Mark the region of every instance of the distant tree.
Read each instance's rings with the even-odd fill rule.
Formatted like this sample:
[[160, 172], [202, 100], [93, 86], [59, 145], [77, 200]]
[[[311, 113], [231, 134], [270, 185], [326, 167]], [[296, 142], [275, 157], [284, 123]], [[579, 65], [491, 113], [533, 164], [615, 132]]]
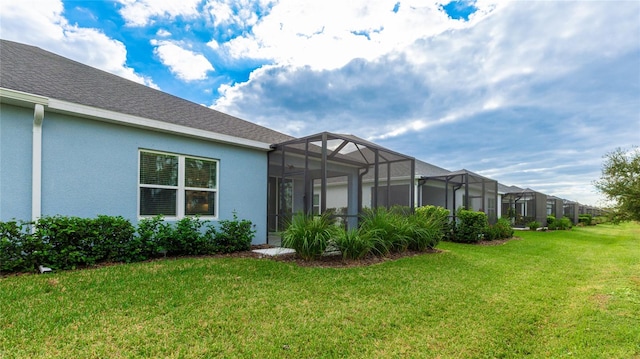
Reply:
[[609, 199], [615, 202], [612, 212], [612, 221], [617, 222], [631, 220], [640, 221], [640, 148], [634, 146], [629, 150], [618, 148], [612, 152], [608, 153], [604, 156], [605, 160], [602, 167], [602, 175], [600, 179], [594, 183], [595, 187]]

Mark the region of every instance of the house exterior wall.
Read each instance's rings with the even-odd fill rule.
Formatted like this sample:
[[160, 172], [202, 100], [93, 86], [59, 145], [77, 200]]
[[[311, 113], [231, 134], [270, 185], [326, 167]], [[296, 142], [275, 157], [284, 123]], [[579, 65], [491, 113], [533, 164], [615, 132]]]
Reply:
[[0, 221], [7, 221], [13, 219], [29, 220], [31, 216], [31, 179], [32, 144], [33, 109], [4, 104], [0, 104]]
[[[42, 133], [42, 215], [62, 215], [92, 217], [102, 214], [123, 216], [134, 223], [138, 222], [138, 174], [139, 150], [143, 149], [219, 160], [218, 197], [218, 219], [232, 219], [232, 214], [235, 210], [240, 218], [249, 220], [255, 224], [256, 234], [254, 244], [266, 242], [267, 153], [262, 151], [136, 128], [45, 111]], [[0, 220], [18, 219], [29, 220], [31, 216], [31, 154], [33, 109], [24, 108], [3, 104], [1, 120], [1, 147]]]

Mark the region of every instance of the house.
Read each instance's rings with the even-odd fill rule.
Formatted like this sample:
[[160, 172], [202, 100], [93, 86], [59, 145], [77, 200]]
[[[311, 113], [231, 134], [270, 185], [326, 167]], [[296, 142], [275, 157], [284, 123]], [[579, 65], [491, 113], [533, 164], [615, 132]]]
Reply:
[[[170, 221], [194, 215], [214, 221], [233, 218], [233, 213], [254, 223], [256, 231], [255, 244], [267, 243], [268, 233], [281, 231], [283, 222], [296, 212], [319, 213], [332, 209], [342, 217], [347, 227], [357, 226], [358, 214], [366, 207], [438, 205], [449, 209], [453, 215], [458, 207], [486, 211], [491, 223], [510, 210], [518, 210], [522, 218], [546, 219], [546, 198], [534, 191], [500, 185], [496, 181], [466, 170], [450, 171], [385, 148], [356, 136], [324, 132], [301, 138], [296, 138], [90, 67], [35, 47], [0, 39], [0, 220], [35, 220], [46, 215], [90, 217], [101, 215], [121, 216], [133, 222], [160, 214]], [[557, 199], [554, 203], [556, 211], [561, 207]]]
[[514, 186], [507, 186], [500, 184], [498, 189], [501, 193], [502, 215], [513, 219], [515, 226], [526, 226], [529, 222], [536, 221], [541, 224], [546, 224], [547, 210], [547, 195], [528, 188], [524, 189]]
[[[384, 206], [389, 207], [397, 205], [409, 207], [431, 205], [444, 207], [450, 211], [451, 217], [455, 216], [456, 210], [461, 207], [487, 213], [490, 223], [495, 223], [500, 216], [497, 193], [497, 181], [482, 176], [467, 170], [451, 171], [414, 158], [413, 162], [415, 168], [411, 170], [411, 161], [396, 161], [390, 169], [381, 168], [376, 176], [374, 170], [362, 174], [361, 187], [360, 208]], [[335, 210], [339, 215], [348, 214], [350, 208], [345, 195], [349, 186], [348, 178], [333, 177], [327, 184], [326, 198], [327, 208]], [[316, 183], [314, 188], [318, 201], [320, 185]], [[319, 212], [314, 209], [314, 214]]]
[[0, 39], [0, 221], [37, 219], [45, 215], [61, 215], [91, 217], [102, 214], [124, 217], [135, 222], [142, 218], [162, 214], [170, 221], [193, 215], [212, 220], [231, 219], [234, 211], [242, 218], [254, 222], [257, 233], [254, 243], [266, 242], [267, 218], [265, 211], [267, 200], [268, 155], [272, 144], [292, 140], [290, 136], [208, 108], [79, 63], [32, 46]]
[[[206, 220], [232, 219], [234, 211], [239, 218], [251, 220], [256, 230], [255, 244], [266, 243], [269, 232], [281, 231], [281, 221], [297, 211], [327, 210], [327, 183], [344, 177], [350, 185], [345, 193], [351, 224], [355, 226], [364, 194], [362, 190], [364, 175], [375, 174], [373, 182], [374, 206], [389, 204], [389, 192], [380, 188], [390, 172], [399, 167], [412, 173], [415, 160], [352, 135], [338, 135], [325, 132], [299, 139], [211, 109], [96, 69], [32, 46], [0, 39], [0, 220], [35, 220], [46, 215], [93, 217], [99, 215], [123, 216], [134, 223], [143, 218], [162, 215], [171, 222], [195, 214]], [[316, 184], [322, 190], [313, 192]]]
[[[453, 215], [458, 208], [462, 207], [469, 210], [486, 212], [489, 223], [494, 224], [500, 216], [500, 209], [497, 205], [498, 201], [498, 182], [494, 180], [465, 169], [442, 174], [423, 176], [419, 179], [423, 195], [421, 199], [423, 204], [430, 204], [444, 207], [450, 210]], [[424, 186], [434, 182], [439, 183], [444, 186], [437, 189], [431, 188], [427, 191]]]
[[563, 199], [552, 195], [547, 195], [547, 216], [552, 216], [557, 219], [563, 218], [564, 214], [564, 204]]

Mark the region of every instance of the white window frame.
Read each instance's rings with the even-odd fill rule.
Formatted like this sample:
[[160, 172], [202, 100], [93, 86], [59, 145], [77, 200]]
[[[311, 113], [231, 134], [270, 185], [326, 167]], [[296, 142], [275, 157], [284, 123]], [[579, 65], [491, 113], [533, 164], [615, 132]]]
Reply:
[[[186, 191], [196, 191], [211, 192], [215, 193], [214, 211], [214, 215], [197, 215], [201, 218], [211, 220], [217, 220], [219, 215], [220, 164], [220, 160], [216, 159], [153, 150], [139, 149], [138, 152], [137, 209], [138, 219], [155, 217], [155, 215], [144, 215], [140, 214], [141, 210], [141, 197], [140, 199], [141, 188], [148, 188], [169, 189], [176, 190], [176, 215], [163, 215], [165, 219], [169, 219], [178, 220], [187, 217], [192, 217], [196, 215], [186, 215], [185, 201], [186, 197]], [[178, 157], [178, 173], [177, 186], [141, 184], [141, 153], [148, 153]], [[216, 185], [214, 189], [209, 188], [191, 187], [186, 186], [185, 182], [186, 174], [186, 159], [202, 160], [216, 163]]]

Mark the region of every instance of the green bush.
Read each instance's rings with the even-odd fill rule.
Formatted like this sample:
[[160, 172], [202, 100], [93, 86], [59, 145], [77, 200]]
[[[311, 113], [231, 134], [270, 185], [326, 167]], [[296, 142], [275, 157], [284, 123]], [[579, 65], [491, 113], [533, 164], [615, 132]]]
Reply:
[[338, 231], [333, 241], [336, 247], [341, 253], [343, 259], [354, 259], [356, 260], [361, 259], [371, 252], [374, 243], [372, 237], [373, 232], [364, 231], [361, 229], [352, 229], [347, 231], [343, 230]]
[[210, 227], [210, 231], [208, 233], [213, 236], [213, 240], [212, 249], [216, 252], [229, 253], [239, 251], [249, 250], [251, 248], [251, 244], [256, 232], [251, 221], [247, 220], [239, 220], [235, 211], [233, 211], [233, 220], [219, 220], [220, 228], [216, 230], [215, 227]]
[[582, 224], [587, 226], [592, 225], [593, 219], [593, 218], [591, 214], [580, 214], [578, 218], [578, 223], [582, 223]]
[[382, 207], [376, 209], [366, 208], [360, 218], [360, 228], [364, 231], [371, 232], [372, 240], [373, 244], [372, 251], [375, 255], [385, 256], [392, 252], [401, 252], [406, 251], [409, 245], [410, 236], [412, 235], [410, 226], [406, 218], [397, 211], [393, 212]]
[[539, 227], [540, 229], [540, 223], [536, 221], [532, 221], [528, 223], [527, 224], [527, 228], [528, 226], [531, 231], [536, 231]]
[[485, 234], [485, 240], [492, 240], [507, 239], [513, 237], [514, 231], [508, 218], [503, 218], [498, 219], [497, 224], [487, 226]]
[[158, 215], [154, 217], [141, 219], [138, 223], [137, 230], [137, 235], [131, 243], [128, 249], [128, 255], [124, 262], [132, 262], [141, 261], [156, 257], [160, 253], [167, 254], [171, 247], [171, 239], [173, 231], [169, 223], [165, 223], [163, 215]]
[[596, 216], [592, 218], [592, 223], [596, 225], [599, 224], [606, 223], [608, 220], [609, 219], [605, 216]]
[[548, 216], [547, 217], [547, 227], [549, 227], [553, 225], [553, 224], [556, 220], [555, 216], [550, 215]]
[[229, 252], [249, 249], [255, 232], [250, 221], [237, 219], [235, 212], [232, 221], [220, 221], [220, 231], [204, 230], [211, 227], [197, 217], [186, 217], [173, 225], [164, 221], [163, 216], [141, 219], [136, 229], [128, 220], [121, 217], [105, 216], [101, 215], [94, 219], [64, 216], [44, 216], [37, 223], [12, 221], [0, 223], [0, 273], [10, 272], [33, 271], [40, 265], [58, 269], [72, 269], [81, 266], [89, 266], [104, 262], [136, 262], [156, 257], [161, 254], [182, 255], [207, 254], [217, 252]]
[[33, 264], [29, 262], [24, 254], [23, 249], [27, 234], [24, 229], [25, 222], [10, 221], [8, 222], [0, 222], [0, 273], [9, 272], [14, 272], [34, 269]]
[[445, 208], [433, 206], [425, 206], [416, 208], [415, 213], [407, 218], [412, 226], [412, 235], [410, 238], [409, 248], [413, 250], [423, 251], [427, 249], [433, 249], [445, 236], [448, 226], [449, 211]]
[[93, 244], [99, 240], [99, 234], [92, 220], [87, 218], [59, 216], [44, 216], [37, 221], [35, 234], [34, 236], [41, 240], [44, 245], [48, 247], [48, 255], [40, 256], [38, 263], [56, 269], [74, 269], [79, 266], [93, 265], [99, 261], [98, 254], [94, 250]]
[[567, 217], [564, 217], [560, 219], [556, 219], [552, 224], [548, 226], [548, 229], [553, 230], [568, 230], [572, 228], [572, 224], [571, 220]]
[[426, 206], [422, 206], [415, 209], [415, 214], [436, 222], [441, 223], [443, 233], [446, 233], [450, 220], [449, 221], [450, 212], [448, 209], [438, 206], [428, 205]]
[[460, 208], [457, 212], [457, 219], [452, 240], [456, 242], [469, 243], [475, 243], [483, 240], [488, 224], [487, 215], [483, 212], [477, 212]]
[[498, 229], [498, 235], [497, 239], [505, 239], [513, 237], [514, 231], [514, 230], [510, 222], [507, 218], [500, 218], [496, 224], [493, 226]]
[[303, 213], [296, 213], [282, 235], [282, 246], [294, 249], [299, 256], [305, 260], [313, 260], [321, 256], [325, 251], [331, 238], [335, 236], [339, 227], [335, 225], [334, 221], [328, 213], [324, 213], [319, 216], [307, 215]]
[[168, 254], [175, 255], [199, 255], [212, 253], [213, 251], [207, 236], [202, 229], [205, 223], [196, 216], [192, 217], [185, 217], [176, 222], [174, 227], [171, 229], [171, 233], [168, 239], [169, 244], [167, 250]]

